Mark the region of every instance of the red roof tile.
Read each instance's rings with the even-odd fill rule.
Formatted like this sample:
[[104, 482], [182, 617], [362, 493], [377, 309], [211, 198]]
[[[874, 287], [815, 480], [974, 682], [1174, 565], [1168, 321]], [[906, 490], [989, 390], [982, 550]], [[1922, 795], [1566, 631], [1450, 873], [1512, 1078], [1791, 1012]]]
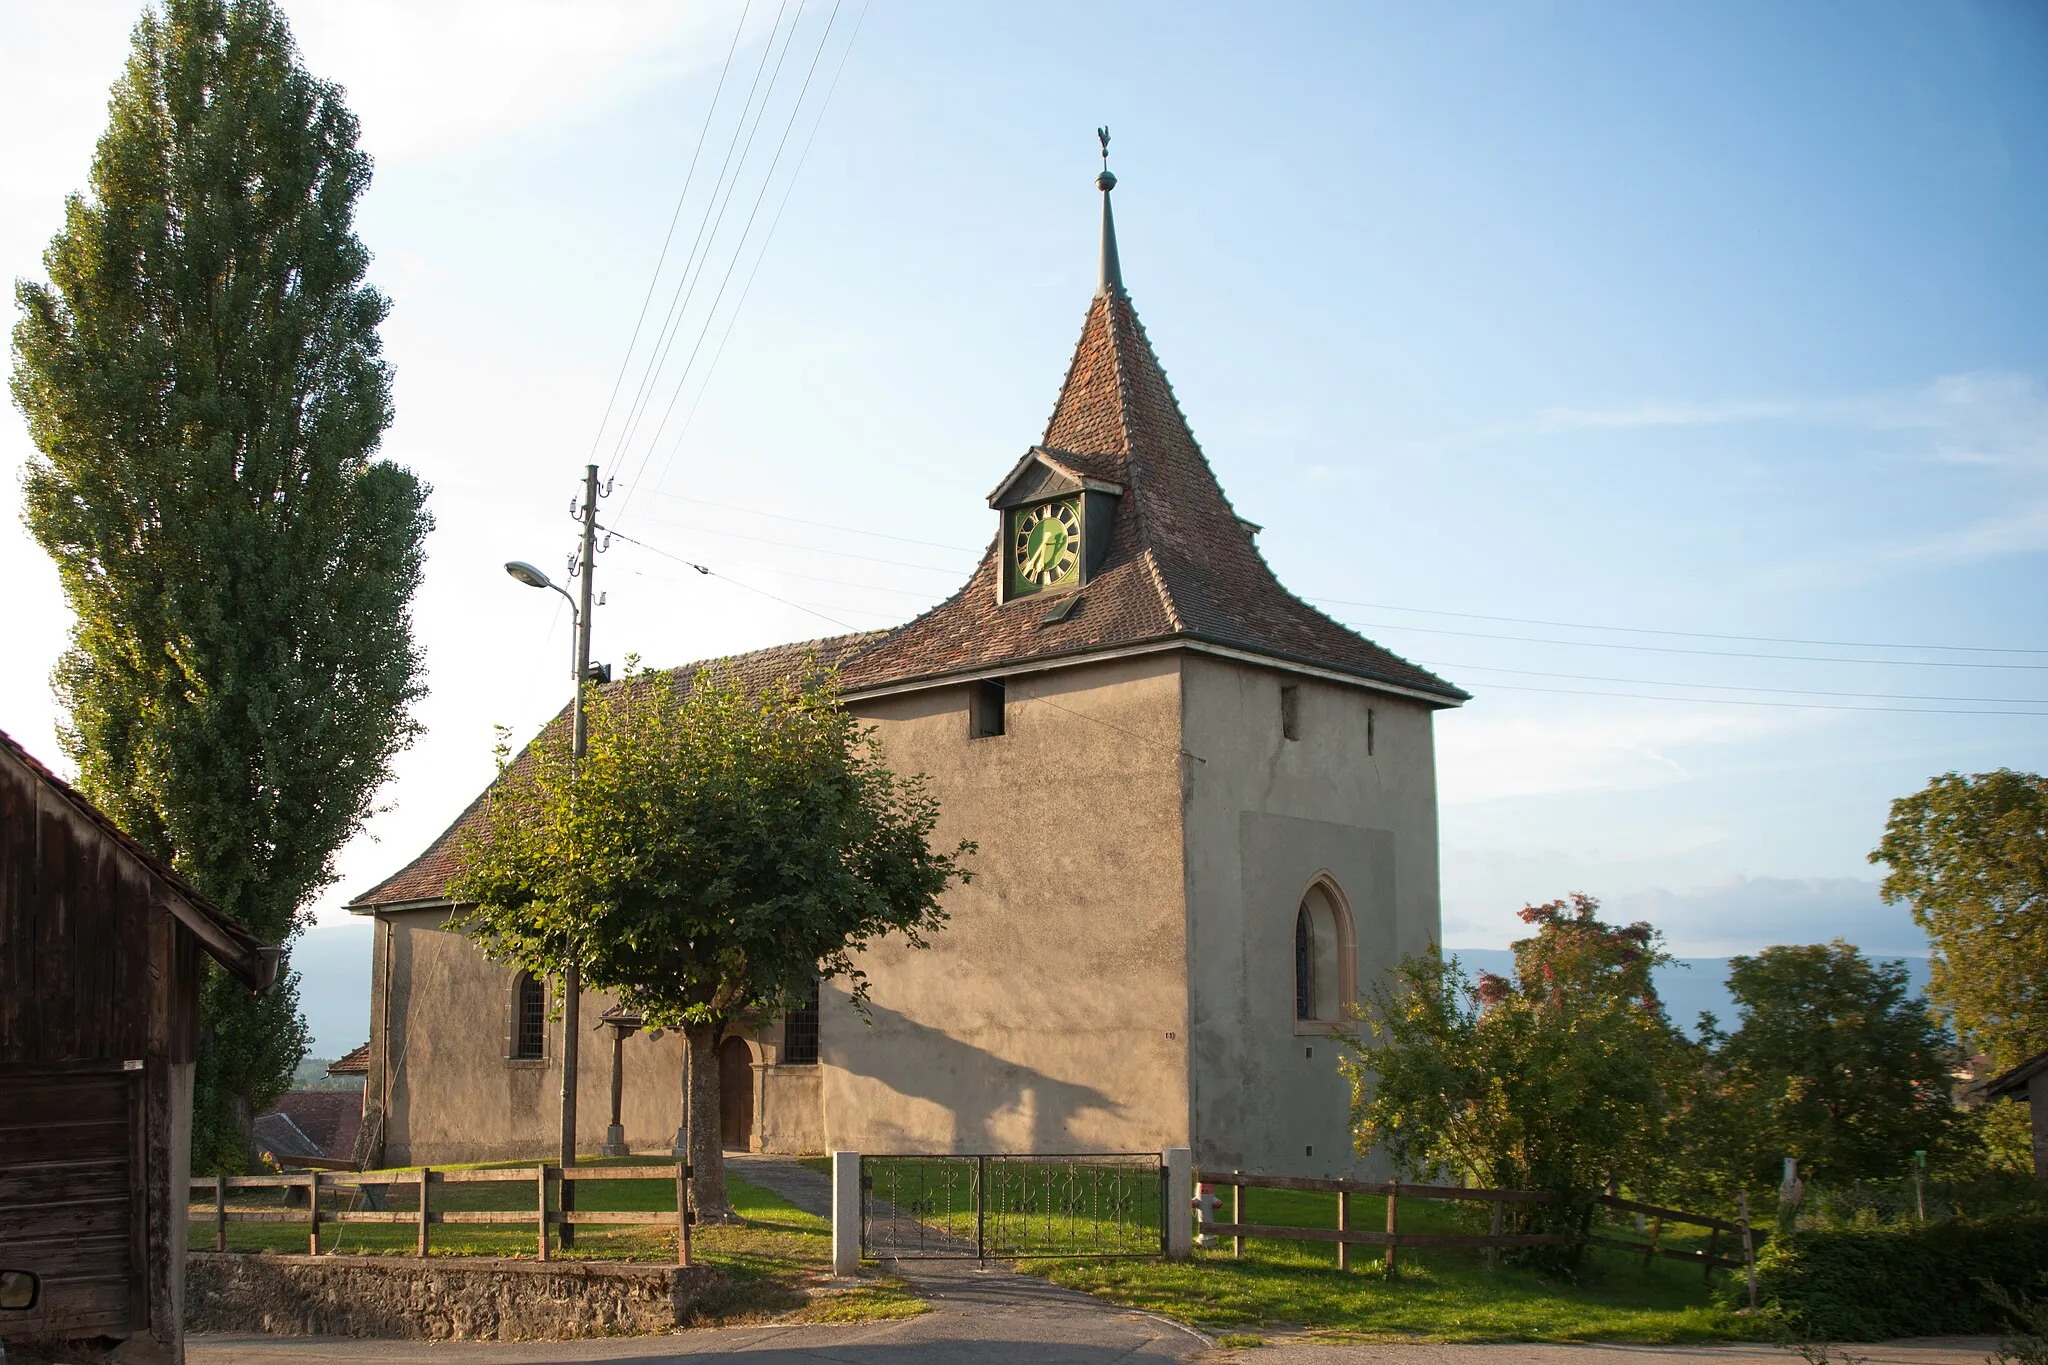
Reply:
[[[778, 679], [787, 677], [813, 662], [826, 669], [837, 667], [859, 648], [883, 638], [884, 632], [866, 632], [777, 646], [744, 654], [696, 662], [671, 670], [682, 682], [685, 695], [694, 679], [706, 670], [732, 678], [751, 691], [759, 691]], [[480, 819], [490, 788], [486, 788], [420, 855], [400, 871], [350, 902], [349, 909], [367, 910], [415, 902], [431, 904], [444, 902], [447, 884], [456, 875], [459, 834]], [[512, 762], [515, 770], [526, 763], [535, 743], [547, 735], [560, 733], [569, 723], [569, 709], [566, 705]], [[624, 680], [609, 687], [627, 686]]]

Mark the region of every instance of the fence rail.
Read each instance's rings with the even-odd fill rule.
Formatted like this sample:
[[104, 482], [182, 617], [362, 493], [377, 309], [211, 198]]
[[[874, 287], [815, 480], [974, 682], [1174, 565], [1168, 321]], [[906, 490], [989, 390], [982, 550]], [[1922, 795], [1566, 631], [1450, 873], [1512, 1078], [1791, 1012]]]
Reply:
[[[536, 1258], [550, 1260], [549, 1228], [585, 1225], [665, 1225], [677, 1228], [679, 1266], [690, 1265], [692, 1214], [689, 1207], [690, 1165], [681, 1162], [592, 1168], [545, 1165], [490, 1169], [438, 1170], [430, 1167], [406, 1168], [385, 1172], [333, 1173], [317, 1170], [302, 1174], [194, 1177], [190, 1192], [210, 1195], [209, 1202], [188, 1202], [188, 1218], [213, 1221], [215, 1251], [226, 1251], [229, 1223], [299, 1223], [307, 1227], [309, 1254], [321, 1254], [321, 1226], [333, 1224], [416, 1225], [418, 1256], [430, 1255], [432, 1226], [491, 1225], [532, 1225], [536, 1230]], [[676, 1183], [676, 1210], [580, 1210], [549, 1207], [548, 1190], [587, 1181], [671, 1179]], [[433, 1209], [432, 1188], [454, 1184], [525, 1184], [532, 1192], [532, 1210]], [[418, 1190], [417, 1210], [322, 1208], [322, 1195], [349, 1189], [382, 1190], [411, 1186]], [[230, 1190], [305, 1191], [306, 1208], [229, 1208]]]
[[[1380, 1246], [1384, 1273], [1397, 1273], [1399, 1248], [1484, 1248], [1496, 1264], [1498, 1249], [1568, 1244], [1580, 1241], [1651, 1258], [1662, 1258], [1700, 1266], [1705, 1278], [1715, 1269], [1746, 1271], [1754, 1298], [1754, 1248], [1744, 1195], [1738, 1222], [1649, 1204], [1612, 1195], [1597, 1196], [1599, 1206], [1652, 1220], [1647, 1243], [1591, 1233], [1584, 1236], [1504, 1232], [1504, 1209], [1509, 1204], [1558, 1205], [1565, 1199], [1554, 1192], [1265, 1175], [1197, 1170], [1193, 1175], [1198, 1187], [1231, 1190], [1231, 1216], [1228, 1222], [1210, 1219], [1210, 1204], [1203, 1200], [1197, 1232], [1209, 1237], [1230, 1236], [1234, 1254], [1242, 1257], [1246, 1238], [1336, 1243], [1340, 1269], [1350, 1269], [1352, 1246]], [[1317, 1228], [1251, 1223], [1244, 1218], [1244, 1190], [1256, 1188], [1337, 1194], [1337, 1226]], [[1492, 1204], [1491, 1228], [1487, 1234], [1400, 1232], [1398, 1203], [1404, 1199], [1482, 1202]], [[1709, 1244], [1704, 1250], [1679, 1250], [1659, 1245], [1664, 1222], [1708, 1228]], [[1386, 1199], [1384, 1230], [1353, 1227], [1351, 1201], [1354, 1195], [1382, 1196]], [[1718, 1254], [1723, 1232], [1739, 1238], [1741, 1259]]]

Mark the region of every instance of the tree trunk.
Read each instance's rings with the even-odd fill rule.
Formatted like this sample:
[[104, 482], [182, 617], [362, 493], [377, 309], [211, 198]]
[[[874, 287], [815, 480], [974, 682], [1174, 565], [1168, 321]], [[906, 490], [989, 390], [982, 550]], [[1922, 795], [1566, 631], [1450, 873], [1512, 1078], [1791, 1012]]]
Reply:
[[687, 1121], [697, 1222], [708, 1225], [738, 1221], [727, 1200], [721, 1141], [720, 1085], [716, 1046], [722, 1029], [712, 1024], [691, 1024], [685, 1029], [690, 1051], [688, 1111]]

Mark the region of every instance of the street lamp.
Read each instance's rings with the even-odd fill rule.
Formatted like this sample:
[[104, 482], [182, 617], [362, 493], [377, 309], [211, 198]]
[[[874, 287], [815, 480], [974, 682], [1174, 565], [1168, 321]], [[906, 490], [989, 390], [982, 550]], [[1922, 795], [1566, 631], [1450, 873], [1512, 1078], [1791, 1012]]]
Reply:
[[550, 589], [560, 594], [567, 601], [572, 614], [571, 646], [572, 650], [572, 679], [575, 674], [577, 656], [580, 643], [580, 611], [575, 597], [532, 564], [522, 561], [509, 561], [504, 566], [506, 572], [518, 582], [533, 588]]

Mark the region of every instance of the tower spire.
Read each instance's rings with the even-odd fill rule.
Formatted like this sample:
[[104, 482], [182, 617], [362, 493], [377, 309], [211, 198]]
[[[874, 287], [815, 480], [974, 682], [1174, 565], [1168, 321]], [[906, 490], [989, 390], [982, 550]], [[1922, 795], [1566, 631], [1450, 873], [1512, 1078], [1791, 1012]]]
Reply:
[[1097, 130], [1104, 167], [1095, 182], [1102, 193], [1102, 221], [1098, 285], [1098, 295], [1122, 292], [1123, 288], [1112, 213], [1110, 193], [1118, 181], [1107, 165], [1108, 146], [1110, 139], [1109, 129], [1105, 125]]

